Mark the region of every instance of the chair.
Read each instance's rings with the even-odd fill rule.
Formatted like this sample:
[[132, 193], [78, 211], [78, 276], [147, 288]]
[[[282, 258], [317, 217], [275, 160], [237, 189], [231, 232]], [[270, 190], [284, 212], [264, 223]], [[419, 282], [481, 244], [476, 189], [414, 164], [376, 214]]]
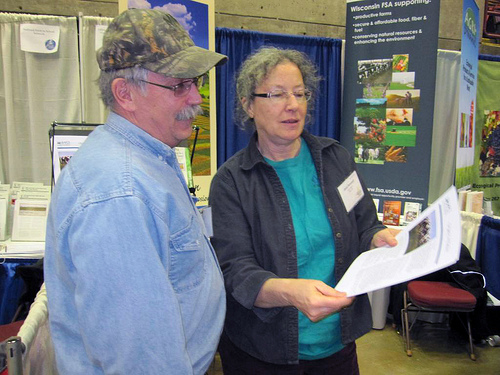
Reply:
[[[54, 350], [50, 334], [50, 329], [48, 321], [48, 311], [47, 298], [45, 284], [42, 285], [34, 301], [31, 305], [28, 315], [24, 321], [16, 322], [16, 326], [4, 333], [3, 338], [8, 334], [12, 334], [18, 332], [4, 343], [10, 342], [16, 349], [14, 355], [10, 356], [5, 355], [8, 363], [8, 373], [14, 375], [20, 374], [41, 375], [57, 375]], [[3, 353], [7, 354], [4, 347], [0, 344], [0, 360]], [[4, 375], [1, 371], [0, 375]]]
[[[407, 288], [403, 296], [404, 302], [404, 306], [401, 312], [403, 324], [403, 335], [406, 339], [406, 347], [407, 355], [411, 357], [412, 353], [410, 342], [410, 332], [417, 317], [419, 312], [423, 311], [430, 312], [445, 312], [443, 313], [461, 312], [466, 313], [467, 327], [470, 351], [469, 354], [472, 361], [476, 360], [473, 347], [469, 314], [474, 310], [477, 301], [474, 295], [463, 289], [453, 286], [447, 282], [431, 281], [414, 281], [409, 282]], [[408, 311], [416, 311], [417, 314], [410, 327], [408, 315]]]

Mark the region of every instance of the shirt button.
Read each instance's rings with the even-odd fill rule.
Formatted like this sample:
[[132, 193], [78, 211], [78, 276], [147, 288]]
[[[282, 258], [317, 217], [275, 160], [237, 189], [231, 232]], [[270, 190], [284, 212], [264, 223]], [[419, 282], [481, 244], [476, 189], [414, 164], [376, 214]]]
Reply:
[[343, 235], [339, 232], [338, 232], [335, 234], [336, 238], [340, 239], [342, 236]]
[[339, 264], [343, 264], [343, 258], [338, 258], [338, 262]]
[[158, 159], [162, 161], [164, 160], [163, 156], [162, 155], [158, 155]]
[[330, 206], [328, 209], [328, 212], [333, 213], [333, 210]]

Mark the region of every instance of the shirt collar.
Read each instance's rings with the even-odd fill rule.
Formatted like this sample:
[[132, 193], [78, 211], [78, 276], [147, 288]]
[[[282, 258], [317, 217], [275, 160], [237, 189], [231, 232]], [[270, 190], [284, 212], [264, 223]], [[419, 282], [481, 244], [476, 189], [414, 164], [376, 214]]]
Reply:
[[145, 131], [118, 114], [110, 111], [106, 124], [108, 126], [115, 131], [121, 134], [128, 140], [135, 145], [145, 150], [150, 152], [160, 159], [166, 159], [175, 158], [175, 152], [172, 148], [159, 140], [155, 138]]

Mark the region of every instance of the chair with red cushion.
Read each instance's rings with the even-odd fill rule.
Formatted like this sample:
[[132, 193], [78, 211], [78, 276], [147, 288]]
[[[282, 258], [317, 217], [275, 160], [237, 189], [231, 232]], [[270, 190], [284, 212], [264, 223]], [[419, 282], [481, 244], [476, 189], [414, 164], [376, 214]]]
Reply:
[[431, 281], [410, 281], [404, 294], [404, 306], [401, 312], [403, 324], [403, 335], [406, 339], [406, 350], [408, 356], [412, 356], [412, 352], [410, 342], [410, 331], [416, 319], [412, 322], [411, 327], [409, 324], [408, 312], [413, 311], [422, 312], [420, 311], [433, 312], [442, 312], [446, 313], [457, 312], [461, 312], [466, 313], [467, 328], [470, 350], [470, 359], [476, 360], [473, 347], [469, 316], [469, 313], [473, 311], [476, 305], [477, 300], [472, 294], [465, 290], [454, 286], [447, 282]]

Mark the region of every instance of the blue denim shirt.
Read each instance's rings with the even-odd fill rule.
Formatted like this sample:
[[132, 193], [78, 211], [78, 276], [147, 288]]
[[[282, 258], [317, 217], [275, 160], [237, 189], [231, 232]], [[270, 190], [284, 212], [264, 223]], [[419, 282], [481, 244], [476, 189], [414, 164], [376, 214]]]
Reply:
[[[227, 296], [227, 314], [225, 324], [225, 332], [234, 345], [262, 361], [279, 364], [298, 364], [298, 311], [295, 307], [259, 308], [253, 305], [264, 282], [270, 278], [298, 278], [296, 241], [291, 212], [285, 191], [275, 170], [263, 158], [256, 146], [257, 138], [255, 133], [247, 147], [236, 154], [220, 167], [212, 182], [210, 194], [210, 202], [212, 206], [214, 235], [212, 241], [224, 273]], [[313, 136], [305, 132], [301, 135], [309, 147], [317, 172], [335, 243], [335, 279], [340, 280], [349, 266], [360, 253], [369, 249], [372, 237], [377, 232], [385, 228], [378, 220], [373, 200], [360, 177], [365, 197], [348, 213], [337, 188], [356, 168], [355, 163], [347, 150], [332, 139]], [[367, 295], [357, 296], [353, 304], [340, 312], [342, 344], [346, 345], [371, 330], [371, 311]]]
[[212, 362], [222, 328], [225, 312], [225, 296], [222, 275], [213, 250], [206, 235], [202, 219], [191, 198], [172, 149], [116, 114], [111, 113], [106, 124], [96, 129], [62, 171], [53, 194], [47, 228], [45, 264], [45, 279], [48, 297], [50, 326], [60, 374], [203, 374]]

